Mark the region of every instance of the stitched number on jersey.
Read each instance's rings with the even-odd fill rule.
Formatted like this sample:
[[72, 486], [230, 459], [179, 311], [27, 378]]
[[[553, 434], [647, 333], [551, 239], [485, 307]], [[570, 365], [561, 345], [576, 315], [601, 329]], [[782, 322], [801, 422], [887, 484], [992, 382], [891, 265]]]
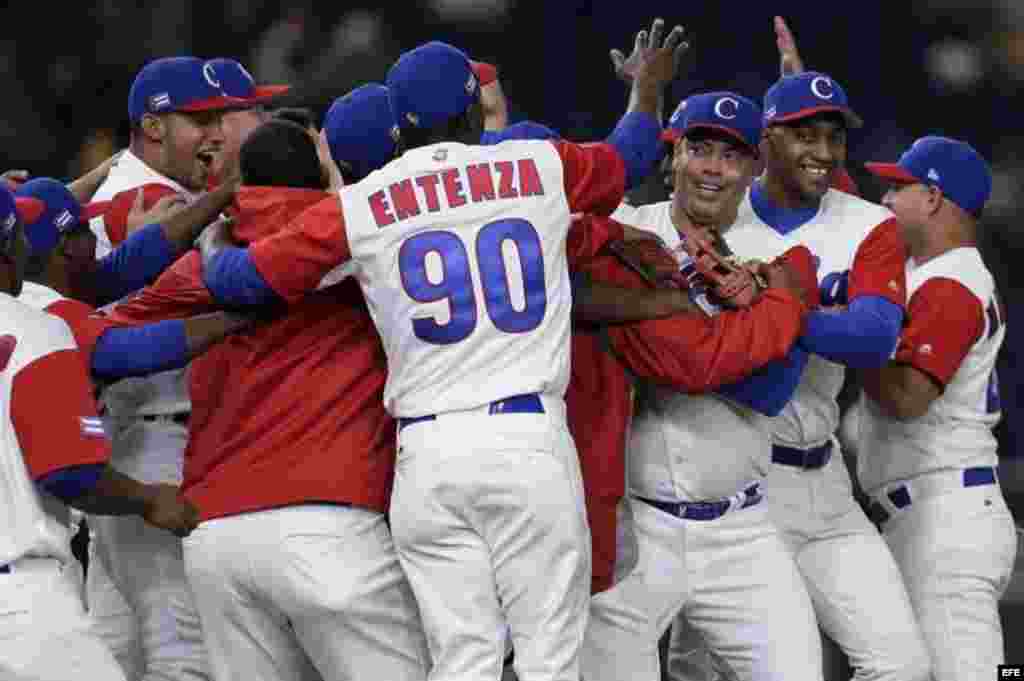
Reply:
[[[487, 313], [497, 329], [509, 333], [523, 333], [535, 329], [543, 320], [546, 309], [546, 293], [543, 257], [539, 235], [528, 221], [520, 219], [507, 219], [489, 223], [480, 230], [476, 242], [475, 251]], [[399, 253], [399, 267], [403, 288], [414, 301], [425, 303], [448, 300], [451, 318], [445, 323], [439, 323], [436, 317], [417, 317], [412, 320], [414, 334], [423, 341], [434, 344], [453, 344], [465, 339], [473, 332], [477, 321], [477, 310], [468, 251], [461, 239], [452, 232], [439, 230], [421, 233], [404, 242]], [[514, 245], [521, 267], [524, 303], [521, 310], [515, 308], [503, 253], [503, 245], [507, 242]], [[439, 282], [432, 282], [427, 273], [427, 260], [430, 253], [439, 258], [442, 274]]]

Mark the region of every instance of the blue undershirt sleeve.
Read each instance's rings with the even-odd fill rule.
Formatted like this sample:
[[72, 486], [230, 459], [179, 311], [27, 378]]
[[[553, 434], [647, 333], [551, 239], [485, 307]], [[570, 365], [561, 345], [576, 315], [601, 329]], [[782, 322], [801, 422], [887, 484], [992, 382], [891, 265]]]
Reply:
[[807, 316], [805, 330], [799, 341], [804, 348], [829, 360], [853, 368], [869, 368], [881, 366], [887, 362], [896, 348], [904, 317], [904, 312], [902, 307], [880, 296], [861, 296], [851, 300], [846, 310], [838, 312], [816, 311]]
[[134, 232], [117, 248], [99, 261], [95, 276], [95, 288], [101, 299], [99, 304], [104, 304], [121, 298], [152, 283], [158, 276], [174, 262], [178, 255], [177, 250], [166, 238], [160, 224], [149, 224]]
[[137, 327], [111, 328], [105, 331], [96, 342], [91, 358], [91, 370], [94, 376], [105, 379], [112, 379], [149, 374], [184, 367], [190, 360], [184, 321], [178, 319], [162, 321]]

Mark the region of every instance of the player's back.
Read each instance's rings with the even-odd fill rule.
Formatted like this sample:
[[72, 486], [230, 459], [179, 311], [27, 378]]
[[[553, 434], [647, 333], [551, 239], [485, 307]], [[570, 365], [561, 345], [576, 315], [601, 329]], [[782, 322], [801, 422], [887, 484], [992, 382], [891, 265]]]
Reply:
[[490, 148], [445, 142], [412, 150], [359, 183], [341, 191], [341, 198], [355, 270], [386, 349], [389, 373], [384, 402], [393, 416], [408, 417], [466, 409], [518, 394], [545, 393], [562, 398], [568, 381], [571, 296], [565, 253], [570, 220], [561, 160], [554, 146], [546, 142], [508, 142]]

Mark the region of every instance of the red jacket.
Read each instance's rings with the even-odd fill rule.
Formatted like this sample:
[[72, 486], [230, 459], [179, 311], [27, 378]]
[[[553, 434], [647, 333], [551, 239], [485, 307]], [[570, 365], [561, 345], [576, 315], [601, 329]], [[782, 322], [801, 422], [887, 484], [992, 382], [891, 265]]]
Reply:
[[[625, 493], [625, 447], [632, 410], [632, 380], [626, 372], [687, 392], [700, 393], [739, 380], [769, 362], [784, 357], [800, 334], [805, 304], [787, 291], [768, 289], [749, 309], [724, 312], [712, 318], [689, 314], [631, 324], [598, 327], [576, 324], [573, 329], [571, 378], [566, 397], [569, 426], [579, 454], [592, 539], [593, 564], [592, 591], [596, 593], [611, 587], [616, 553], [616, 506]], [[613, 255], [601, 255], [579, 266], [594, 279], [625, 287], [644, 288], [648, 284]], [[814, 266], [809, 259], [801, 259], [800, 266], [808, 269]], [[814, 278], [812, 269], [801, 276]]]
[[[206, 519], [305, 502], [349, 503], [381, 511], [387, 508], [393, 476], [395, 425], [381, 403], [386, 374], [386, 358], [356, 281], [348, 280], [290, 306], [285, 314], [246, 332], [229, 337], [192, 362], [189, 373], [192, 408], [189, 443], [186, 450], [183, 489]], [[121, 324], [136, 324], [159, 319], [187, 317], [217, 308], [202, 281], [200, 255], [193, 251], [174, 264], [154, 285], [112, 310], [111, 318]], [[235, 237], [250, 242], [275, 231], [328, 195], [318, 190], [246, 187], [237, 195]]]

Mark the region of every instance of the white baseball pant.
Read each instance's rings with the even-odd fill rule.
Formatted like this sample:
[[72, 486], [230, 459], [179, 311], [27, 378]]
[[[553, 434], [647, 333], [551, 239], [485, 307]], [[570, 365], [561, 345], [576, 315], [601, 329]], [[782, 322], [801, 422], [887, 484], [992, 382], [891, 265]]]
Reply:
[[[150, 526], [137, 516], [90, 516], [88, 520], [96, 547], [95, 554], [106, 569], [113, 584], [135, 613], [138, 641], [142, 654], [142, 668], [138, 677], [143, 681], [207, 681], [209, 671], [198, 612], [185, 574], [180, 540], [169, 532]], [[113, 440], [114, 453], [113, 465], [121, 472], [142, 482], [180, 484], [182, 455], [187, 441], [187, 428], [168, 420], [151, 422], [139, 420], [114, 433]], [[110, 618], [111, 629], [122, 635], [117, 619]], [[89, 593], [90, 605], [104, 596]], [[87, 585], [102, 586], [98, 583], [87, 579]]]
[[501, 678], [507, 624], [515, 652], [514, 667], [519, 681], [579, 681], [579, 652], [586, 626], [590, 579], [590, 541], [577, 454], [565, 420], [564, 400], [540, 395], [543, 413], [490, 413], [489, 405], [461, 412], [451, 412], [401, 427], [391, 514], [392, 526], [400, 559], [419, 604], [433, 663], [429, 681], [476, 681]]
[[764, 504], [734, 510], [715, 520], [684, 520], [632, 498], [621, 507], [615, 584], [608, 590], [593, 596], [583, 658], [583, 677], [589, 681], [660, 681], [658, 640], [680, 612], [739, 679], [758, 681], [822, 681], [821, 650], [811, 603], [791, 555], [771, 523]]
[[883, 535], [901, 570], [930, 653], [935, 681], [974, 681], [993, 678], [993, 670], [1004, 661], [1003, 638], [998, 603], [1011, 578], [1018, 547], [1016, 529], [998, 484], [964, 488], [956, 479], [962, 471], [944, 471], [918, 477], [907, 483], [912, 499], [911, 505], [898, 509], [884, 493], [871, 497], [891, 515], [882, 525]]
[[85, 601], [93, 632], [113, 654], [123, 670], [126, 677], [133, 681], [140, 678], [144, 664], [142, 651], [139, 640], [139, 627], [134, 610], [114, 584], [109, 574], [105, 553], [97, 549], [98, 543], [89, 518], [90, 538], [88, 546], [88, 565], [85, 581]]
[[311, 672], [306, 655], [325, 681], [360, 681], [367, 678], [391, 681], [421, 681], [427, 677], [426, 646], [414, 599], [399, 565], [383, 513], [342, 505], [306, 504], [207, 520], [183, 540], [186, 570], [198, 604], [213, 675], [217, 681], [309, 681]]
[[927, 681], [930, 677], [930, 659], [901, 574], [887, 545], [853, 497], [849, 474], [836, 442], [830, 460], [823, 468], [809, 470], [773, 463], [765, 480], [769, 512], [794, 556], [812, 600], [819, 625], [842, 648], [854, 669], [856, 681]]
[[0, 677], [6, 681], [77, 681], [85, 679], [101, 681], [125, 681], [125, 675], [110, 651], [93, 632], [81, 598], [82, 585], [76, 569], [55, 559], [39, 558], [24, 558], [13, 563], [0, 577]]

